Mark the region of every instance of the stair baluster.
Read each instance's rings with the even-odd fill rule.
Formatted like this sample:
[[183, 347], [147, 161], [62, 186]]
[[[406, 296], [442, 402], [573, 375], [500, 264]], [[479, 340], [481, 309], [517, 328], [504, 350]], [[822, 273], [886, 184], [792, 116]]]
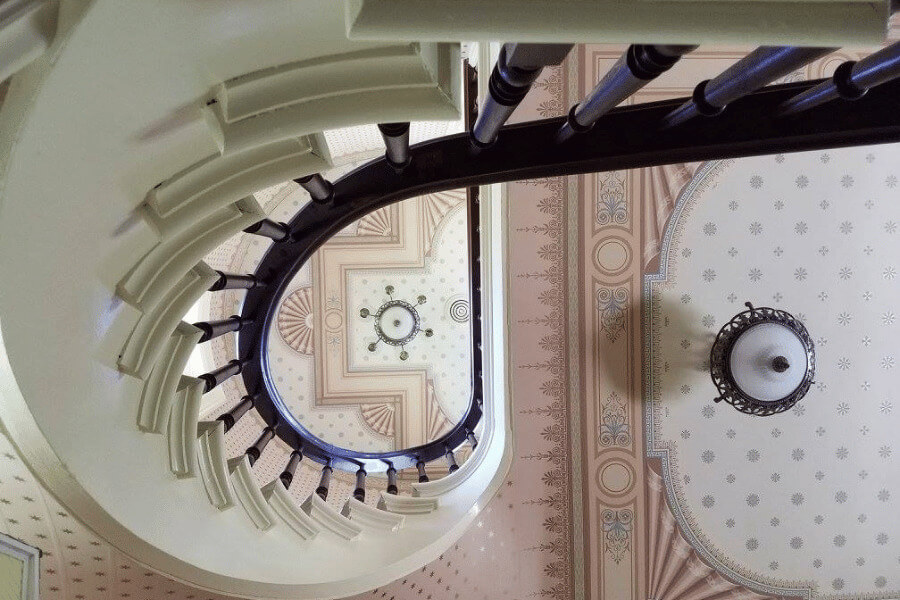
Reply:
[[293, 180], [309, 193], [313, 201], [320, 204], [324, 204], [329, 202], [333, 199], [334, 191], [332, 183], [322, 177], [319, 173]]
[[421, 459], [417, 461], [416, 466], [418, 473], [418, 480], [421, 484], [429, 481], [429, 478], [425, 471], [425, 463]]
[[290, 228], [286, 223], [273, 221], [269, 219], [264, 219], [242, 230], [247, 233], [267, 237], [277, 242], [282, 242], [290, 239]]
[[322, 467], [320, 482], [315, 492], [322, 500], [327, 500], [331, 479], [331, 477], [333, 470], [329, 463]]
[[247, 361], [239, 359], [235, 359], [230, 361], [225, 365], [208, 373], [200, 375], [199, 378], [205, 381], [204, 393], [207, 393], [231, 377], [240, 373]]
[[265, 285], [261, 280], [254, 275], [246, 275], [225, 273], [221, 271], [216, 271], [220, 277], [209, 289], [209, 291], [217, 291], [231, 289], [251, 289]]
[[222, 421], [224, 425], [224, 431], [227, 432], [235, 425], [238, 420], [252, 408], [254, 407], [257, 397], [256, 395], [245, 395], [236, 406], [229, 411], [219, 416], [217, 420]]
[[251, 468], [259, 458], [265, 448], [275, 435], [275, 429], [271, 426], [267, 426], [253, 445], [249, 447], [246, 451]]
[[356, 471], [356, 486], [353, 492], [353, 497], [360, 502], [365, 502], [365, 486], [367, 473], [362, 467]]
[[407, 166], [410, 161], [409, 148], [409, 141], [410, 123], [387, 123], [378, 125], [379, 130], [382, 135], [386, 148], [386, 158], [396, 170], [401, 170]]
[[234, 315], [224, 320], [205, 322], [199, 322], [192, 324], [196, 327], [202, 330], [203, 334], [197, 343], [202, 343], [210, 340], [230, 332], [237, 331], [254, 321], [251, 319], [242, 317], [237, 315]]
[[285, 489], [289, 489], [294, 477], [295, 472], [299, 464], [303, 457], [301, 450], [294, 450], [291, 454], [288, 462], [284, 470], [279, 477], [285, 488]]
[[388, 478], [387, 492], [388, 494], [397, 495], [398, 493], [397, 477], [397, 473], [396, 469], [392, 466], [390, 466], [387, 471], [387, 480]]

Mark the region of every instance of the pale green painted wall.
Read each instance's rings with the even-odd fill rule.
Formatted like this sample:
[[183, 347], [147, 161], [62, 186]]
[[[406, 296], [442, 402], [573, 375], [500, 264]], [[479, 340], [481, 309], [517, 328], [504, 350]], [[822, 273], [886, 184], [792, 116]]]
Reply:
[[0, 600], [21, 600], [22, 588], [25, 567], [24, 562], [12, 556], [6, 554], [0, 553]]

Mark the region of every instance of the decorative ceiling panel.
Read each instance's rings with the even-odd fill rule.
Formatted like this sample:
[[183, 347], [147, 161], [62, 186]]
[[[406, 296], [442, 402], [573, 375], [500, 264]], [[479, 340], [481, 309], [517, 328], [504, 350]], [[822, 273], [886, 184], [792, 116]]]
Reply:
[[[652, 452], [662, 457], [666, 482], [676, 499], [675, 514], [708, 559], [720, 564], [725, 572], [777, 591], [814, 589], [824, 598], [895, 597], [899, 594], [900, 527], [896, 518], [900, 464], [896, 459], [900, 406], [895, 410], [896, 370], [900, 361], [895, 330], [900, 324], [900, 205], [898, 201], [900, 146], [891, 145], [728, 161], [705, 166], [680, 198], [664, 238], [661, 275], [650, 277], [649, 384], [653, 402], [648, 413]], [[805, 398], [786, 414], [753, 419], [711, 399], [716, 395], [707, 371], [711, 336], [742, 308], [743, 301], [790, 311], [805, 324], [816, 344], [816, 382]]]

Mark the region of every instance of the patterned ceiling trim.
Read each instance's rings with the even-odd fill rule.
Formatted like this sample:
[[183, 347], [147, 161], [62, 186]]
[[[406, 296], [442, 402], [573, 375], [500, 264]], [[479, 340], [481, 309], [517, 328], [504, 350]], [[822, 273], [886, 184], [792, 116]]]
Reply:
[[309, 355], [314, 354], [313, 331], [314, 326], [312, 289], [308, 286], [297, 290], [287, 297], [278, 311], [277, 326], [282, 338], [289, 346], [300, 354]]
[[446, 416], [441, 407], [435, 391], [433, 382], [429, 379], [426, 389], [426, 420], [429, 440], [433, 440], [438, 438], [443, 435], [452, 428], [454, 423]]
[[376, 236], [381, 237], [390, 236], [394, 229], [391, 220], [391, 216], [388, 207], [383, 207], [367, 215], [360, 220], [357, 229], [357, 236]]
[[425, 230], [425, 255], [430, 257], [434, 240], [444, 218], [450, 211], [461, 203], [465, 197], [459, 190], [451, 190], [453, 191], [441, 192], [427, 195], [422, 198], [422, 204], [423, 222]]
[[714, 597], [718, 600], [744, 600], [773, 598], [755, 593], [724, 578], [705, 562], [684, 538], [673, 516], [666, 503], [664, 482], [658, 474], [648, 468], [647, 475], [649, 510], [649, 574], [648, 595], [655, 600], [707, 600]]
[[395, 433], [395, 408], [393, 404], [382, 403], [378, 404], [361, 405], [360, 410], [365, 424], [375, 432], [388, 437], [393, 437]]
[[[820, 514], [808, 521], [806, 530], [799, 523], [791, 530], [789, 544], [785, 537], [774, 549], [767, 537], [746, 539], [747, 552], [760, 551], [737, 560], [744, 548], [743, 539], [724, 535], [714, 542], [703, 531], [709, 531], [709, 508], [723, 506], [720, 494], [704, 496], [701, 509], [698, 488], [689, 487], [690, 464], [696, 465], [701, 455], [689, 430], [682, 431], [682, 441], [676, 439], [678, 430], [691, 420], [690, 414], [681, 413], [681, 422], [663, 435], [664, 425], [679, 417], [677, 404], [657, 402], [661, 397], [668, 366], [661, 357], [677, 356], [681, 350], [668, 343], [664, 351], [660, 332], [665, 314], [667, 320], [673, 314], [672, 305], [695, 305], [700, 297], [702, 307], [715, 314], [719, 314], [738, 298], [734, 292], [725, 297], [734, 282], [723, 269], [704, 269], [700, 280], [702, 266], [716, 266], [716, 263], [691, 263], [692, 254], [690, 247], [682, 247], [681, 240], [704, 244], [705, 257], [726, 255], [732, 258], [753, 254], [759, 245], [741, 246], [742, 237], [736, 229], [736, 222], [748, 240], [767, 240], [773, 247], [771, 263], [756, 263], [765, 269], [754, 268], [744, 272], [752, 285], [761, 279], [764, 269], [769, 281], [779, 281], [779, 287], [769, 289], [767, 293], [775, 292], [772, 300], [806, 307], [811, 322], [818, 324], [818, 334], [823, 346], [831, 337], [831, 346], [846, 350], [858, 331], [860, 336], [867, 331], [850, 327], [850, 312], [839, 312], [847, 309], [848, 293], [857, 298], [857, 288], [864, 302], [853, 308], [853, 326], [864, 327], [868, 316], [869, 325], [884, 333], [894, 321], [894, 313], [883, 309], [892, 306], [892, 295], [878, 293], [891, 288], [896, 272], [891, 261], [895, 254], [890, 252], [897, 227], [893, 203], [881, 201], [894, 198], [892, 189], [898, 180], [891, 170], [896, 163], [890, 145], [864, 152], [843, 150], [811, 156], [807, 154], [768, 157], [766, 163], [754, 162], [752, 169], [724, 168], [732, 162], [706, 164], [680, 198], [663, 242], [662, 272], [645, 278], [645, 295], [650, 311], [647, 322], [645, 343], [649, 356], [654, 357], [644, 374], [651, 405], [646, 412], [648, 440], [657, 439], [648, 443], [648, 453], [661, 458], [670, 502], [680, 525], [691, 543], [718, 570], [749, 587], [770, 593], [789, 591], [806, 598], [867, 599], [897, 597], [895, 574], [895, 556], [889, 544], [891, 529], [867, 531], [863, 534], [844, 536], [839, 528], [835, 537], [813, 533], [812, 524], [820, 525], [832, 518], [842, 526], [858, 522], [857, 528], [864, 523], [879, 523], [888, 528], [896, 522], [890, 517], [885, 518], [885, 508], [889, 512], [890, 489], [881, 487], [877, 482], [891, 480], [890, 445], [877, 447], [878, 433], [867, 437], [874, 422], [856, 421], [843, 415], [868, 407], [882, 425], [893, 408], [889, 401], [872, 402], [864, 395], [858, 399], [852, 389], [859, 389], [850, 369], [851, 359], [838, 355], [826, 364], [817, 386], [815, 402], [797, 406], [793, 412], [794, 417], [807, 416], [796, 422], [793, 417], [771, 430], [772, 441], [771, 448], [761, 449], [771, 459], [776, 452], [771, 481], [775, 483], [782, 479], [779, 469], [790, 469], [791, 479], [799, 482], [804, 473], [811, 481], [814, 475], [807, 465], [823, 466], [815, 475], [816, 482], [823, 481], [828, 470], [828, 481], [849, 484], [843, 477], [856, 478], [856, 469], [865, 466], [858, 474], [859, 482], [848, 494], [856, 500], [844, 506], [848, 496], [847, 491], [831, 489], [825, 493], [782, 494], [780, 502], [789, 500], [795, 507], [803, 504], [803, 511], [810, 515]], [[869, 358], [873, 370], [861, 385], [864, 394], [872, 387], [870, 395], [890, 390], [893, 357], [879, 353]], [[852, 424], [861, 425], [858, 436], [851, 435], [851, 451], [842, 445], [835, 451], [838, 461], [825, 469], [831, 450], [816, 454], [816, 450], [824, 447], [826, 428], [820, 426], [830, 424], [839, 427], [827, 427], [829, 433], [834, 429], [853, 430]], [[812, 446], [803, 446], [804, 439], [797, 439], [798, 430], [795, 423], [810, 423], [812, 419], [830, 418], [821, 409], [829, 398], [825, 390], [835, 399], [837, 411], [830, 407], [827, 414], [839, 419], [837, 423], [819, 420]], [[704, 441], [700, 449], [707, 448], [702, 457], [703, 464], [721, 463], [722, 454], [713, 442]], [[755, 527], [768, 519], [757, 513], [756, 521], [736, 515], [738, 528]], [[765, 494], [750, 493], [746, 498], [748, 507], [767, 507]], [[775, 558], [768, 566], [773, 571], [779, 570], [794, 580], [775, 579], [759, 573], [765, 572], [765, 561]], [[697, 385], [683, 385], [680, 397], [691, 403], [701, 398], [690, 391], [698, 389]], [[760, 198], [769, 199], [767, 211], [775, 211], [775, 218], [769, 221], [759, 213]], [[730, 412], [716, 414], [714, 406], [703, 406], [703, 416], [710, 419], [719, 419]], [[878, 452], [877, 465], [864, 458], [854, 464], [854, 455], [859, 459], [866, 450], [872, 453]], [[735, 187], [738, 180], [750, 188], [745, 203]], [[789, 553], [802, 547], [804, 552], [794, 555], [805, 560], [793, 564], [782, 549]], [[746, 460], [752, 463], [758, 460], [761, 451], [752, 449], [746, 452]], [[832, 513], [818, 501], [827, 498], [832, 501], [839, 507]], [[713, 315], [704, 315], [702, 322], [705, 327], [714, 327]], [[721, 439], [745, 435], [730, 428]], [[778, 487], [762, 485], [762, 489], [772, 498]], [[863, 351], [874, 343], [867, 335], [860, 343]], [[835, 251], [829, 254], [829, 246], [849, 262], [834, 262]], [[786, 520], [776, 516], [771, 519], [771, 527], [777, 527]], [[695, 375], [676, 385], [706, 380]], [[820, 265], [806, 263], [810, 255], [822, 260]], [[855, 217], [858, 211], [863, 223], [842, 219]], [[837, 470], [840, 464], [855, 465], [844, 471]], [[717, 210], [723, 210], [724, 217], [716, 223]], [[788, 263], [779, 260], [782, 255], [798, 262]], [[692, 340], [684, 339], [680, 347], [688, 348]], [[837, 446], [847, 439], [831, 437]], [[737, 479], [746, 483], [748, 475], [739, 474]], [[735, 477], [732, 473], [726, 478], [729, 484], [734, 483]], [[760, 489], [759, 479], [755, 479], [752, 490]], [[735, 487], [741, 500], [746, 490]], [[879, 306], [873, 298], [885, 300], [887, 304]], [[735, 526], [733, 518], [725, 522], [728, 528]], [[718, 195], [711, 197], [701, 195], [707, 190]], [[768, 472], [763, 468], [762, 479], [769, 480]], [[889, 333], [886, 337], [889, 349], [893, 347]], [[809, 492], [804, 487], [789, 491]], [[807, 549], [814, 551], [806, 562]], [[703, 438], [713, 440], [712, 431]], [[693, 293], [681, 295], [681, 303], [677, 298], [686, 290]], [[849, 553], [850, 559], [835, 552]], [[890, 262], [878, 262], [879, 250], [881, 258]], [[850, 258], [860, 252], [861, 259]], [[696, 313], [698, 323], [703, 310]], [[713, 421], [704, 423], [709, 430]], [[766, 548], [771, 549], [771, 554], [761, 551]], [[864, 566], [869, 570], [853, 570]], [[783, 184], [786, 189], [778, 188], [778, 183]], [[863, 497], [872, 499], [868, 505]], [[757, 212], [747, 213], [748, 207]], [[769, 546], [759, 544], [768, 540]], [[783, 440], [790, 440], [786, 447]], [[785, 457], [781, 463], [777, 457]]]
[[[729, 579], [745, 587], [763, 594], [812, 599], [815, 587], [810, 581], [790, 584], [748, 570], [717, 550], [705, 536], [694, 525], [692, 517], [683, 511], [684, 502], [680, 499], [672, 478], [678, 459], [676, 452], [668, 447], [657, 447], [654, 441], [655, 425], [661, 417], [659, 406], [651, 401], [644, 404], [644, 414], [646, 433], [647, 457], [661, 460], [662, 475], [670, 508], [682, 535], [703, 560]], [[703, 164], [678, 198], [662, 239], [660, 254], [660, 272], [644, 275], [643, 295], [648, 307], [646, 318], [648, 325], [660, 310], [658, 303], [654, 303], [654, 283], [664, 281], [675, 273], [674, 257], [669, 258], [669, 251], [674, 238], [683, 227], [682, 216], [690, 214], [692, 206], [687, 200], [711, 188], [725, 170], [733, 164], [735, 160], [720, 160]], [[652, 372], [650, 360], [646, 358], [643, 370], [644, 389], [651, 400], [655, 397], [656, 391], [655, 383], [658, 378]], [[644, 332], [644, 353], [647, 358], [660, 343], [660, 332], [647, 325]]]

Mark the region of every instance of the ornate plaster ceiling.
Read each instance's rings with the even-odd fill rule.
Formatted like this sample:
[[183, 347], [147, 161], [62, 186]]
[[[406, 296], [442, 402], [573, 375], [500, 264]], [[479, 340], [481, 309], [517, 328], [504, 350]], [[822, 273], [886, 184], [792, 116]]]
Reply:
[[[900, 318], [900, 205], [898, 201], [900, 145], [753, 158], [706, 165], [696, 176], [680, 200], [663, 241], [662, 274], [648, 277], [652, 313], [648, 338], [649, 390], [654, 402], [648, 413], [652, 453], [662, 457], [667, 484], [675, 497], [674, 513], [708, 556], [734, 574], [776, 587], [803, 589], [812, 586], [824, 597], [896, 597], [900, 592], [900, 525], [896, 518], [900, 466], [896, 436], [900, 411], [895, 395], [899, 357], [896, 341]], [[817, 345], [816, 383], [806, 397], [787, 414], [754, 419], [710, 400], [716, 395], [706, 369], [712, 335], [741, 308], [743, 300], [790, 311], [803, 321]]]
[[[280, 303], [277, 325], [269, 334], [269, 360], [271, 376], [280, 396], [298, 422], [316, 436], [333, 445], [369, 452], [385, 451], [420, 445], [439, 437], [464, 416], [471, 395], [470, 323], [451, 310], [455, 301], [467, 302], [469, 296], [467, 223], [464, 190], [418, 197], [374, 212], [347, 228], [343, 234], [325, 244], [289, 285]], [[377, 337], [375, 323], [379, 307], [392, 300], [408, 300], [413, 314], [421, 321], [420, 331], [404, 345], [392, 346]]]
[[[518, 209], [509, 214], [511, 291], [511, 362], [517, 459], [504, 486], [472, 528], [437, 561], [386, 587], [359, 597], [375, 599], [529, 598], [625, 600], [757, 600], [768, 597], [722, 574], [677, 524], [660, 476], [660, 460], [645, 461], [641, 378], [642, 350], [641, 284], [645, 273], [655, 273], [663, 232], [681, 190], [699, 165], [675, 166], [509, 185], [509, 197]], [[34, 481], [10, 448], [0, 450], [0, 518], [6, 531], [44, 549], [41, 597], [50, 599], [93, 598], [218, 598], [143, 570], [79, 525]], [[590, 87], [621, 52], [619, 47], [581, 46], [563, 68], [549, 69], [514, 118], [560, 115]], [[702, 52], [645, 91], [642, 101], [689, 94], [698, 79], [712, 75], [742, 54], [743, 48]], [[214, 267], [232, 271], [252, 270], [265, 248], [265, 241], [240, 235], [207, 259]], [[287, 220], [306, 199], [288, 184], [258, 194], [277, 220]], [[251, 412], [228, 435], [228, 452], [235, 456], [252, 443], [263, 424]], [[214, 417], [237, 401], [242, 391], [238, 383], [222, 386], [204, 398], [204, 414]], [[241, 293], [211, 294], [200, 318], [225, 318], [239, 309]], [[261, 480], [272, 477], [287, 459], [286, 449], [274, 441], [253, 471]], [[222, 364], [234, 356], [232, 335], [203, 346], [206, 364]], [[623, 289], [627, 299], [621, 316], [610, 315], [597, 292]], [[304, 463], [292, 492], [302, 495], [315, 486], [316, 470]], [[352, 482], [336, 472], [337, 497], [346, 497]], [[825, 59], [807, 70], [812, 77], [828, 70]], [[820, 594], [836, 593], [827, 579]], [[851, 473], [847, 486], [856, 485], [859, 473]], [[767, 428], [762, 433], [767, 445], [773, 438]], [[720, 517], [720, 531], [731, 531]], [[804, 538], [805, 552], [814, 545]]]

